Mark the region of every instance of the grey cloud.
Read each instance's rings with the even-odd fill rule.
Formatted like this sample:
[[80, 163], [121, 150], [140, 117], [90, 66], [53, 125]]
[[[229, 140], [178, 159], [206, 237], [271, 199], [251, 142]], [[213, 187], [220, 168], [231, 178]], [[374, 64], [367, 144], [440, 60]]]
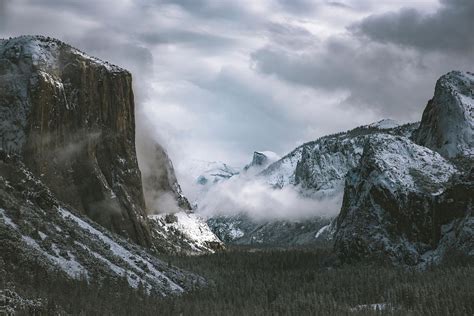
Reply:
[[315, 1], [311, 0], [276, 0], [277, 4], [283, 9], [288, 11], [292, 13], [301, 14], [309, 14], [314, 11], [317, 7]]
[[267, 27], [267, 33], [271, 42], [275, 44], [281, 45], [285, 47], [291, 47], [295, 49], [302, 48], [306, 48], [320, 41], [311, 33], [308, 30], [301, 27], [289, 24], [281, 23], [269, 23]]
[[5, 26], [5, 22], [7, 18], [7, 5], [6, 0], [0, 0], [0, 31], [2, 31]]
[[345, 3], [336, 1], [329, 1], [325, 3], [327, 4], [327, 5], [339, 8], [349, 9], [352, 8], [351, 6]]
[[403, 9], [397, 12], [393, 12], [380, 15], [369, 16], [360, 22], [355, 24], [350, 27], [351, 31], [360, 36], [366, 36], [372, 40], [384, 43], [392, 43], [403, 46], [416, 48], [424, 51], [429, 50], [435, 50], [448, 52], [453, 51], [464, 54], [470, 51], [472, 54], [474, 47], [474, 38], [473, 34], [474, 26], [474, 1], [470, 0], [442, 0], [442, 7], [433, 14], [425, 14], [414, 9]]
[[235, 44], [235, 41], [230, 38], [214, 34], [196, 31], [180, 30], [163, 30], [165, 31], [149, 32], [139, 35], [140, 39], [147, 43], [152, 45], [167, 44], [180, 44], [192, 46], [207, 51], [212, 51], [230, 48]]
[[208, 81], [203, 80], [194, 82], [196, 86], [212, 95], [211, 99], [207, 100], [207, 111], [203, 111], [202, 105], [197, 105], [196, 110], [205, 114], [201, 121], [206, 123], [209, 128], [206, 133], [205, 138], [212, 139], [217, 136], [225, 142], [235, 144], [236, 148], [250, 154], [257, 149], [271, 149], [275, 151], [280, 151], [288, 148], [284, 147], [296, 137], [301, 136], [302, 130], [292, 128], [295, 123], [288, 119], [283, 111], [277, 111], [278, 107], [272, 99], [272, 91], [267, 91], [239, 76], [238, 72], [228, 69], [223, 69], [216, 77]]
[[246, 1], [231, 1], [209, 0], [161, 0], [151, 4], [166, 4], [177, 5], [192, 15], [208, 19], [215, 19], [223, 21], [229, 21], [248, 22], [260, 19], [246, 9]]
[[274, 75], [289, 82], [318, 89], [325, 89], [337, 93], [342, 90], [347, 91], [350, 95], [341, 105], [370, 109], [382, 115], [405, 120], [417, 118], [432, 93], [436, 79], [442, 74], [461, 65], [465, 67], [469, 62], [465, 59], [458, 59], [456, 63], [448, 57], [438, 56], [429, 61], [424, 61], [422, 57], [414, 52], [407, 52], [392, 46], [360, 41], [349, 38], [334, 37], [314, 48], [299, 52], [268, 46], [253, 53], [252, 59], [258, 71], [268, 75]]

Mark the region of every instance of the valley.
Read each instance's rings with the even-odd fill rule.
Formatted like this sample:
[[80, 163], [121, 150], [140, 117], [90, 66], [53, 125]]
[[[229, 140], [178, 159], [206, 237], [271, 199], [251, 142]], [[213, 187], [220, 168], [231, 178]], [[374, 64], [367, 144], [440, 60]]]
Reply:
[[401, 124], [388, 119], [322, 137], [301, 144], [282, 157], [271, 151], [255, 151], [247, 164], [237, 169], [224, 162], [197, 161], [190, 173], [193, 182], [183, 190], [167, 150], [137, 121], [131, 72], [91, 56], [59, 40], [42, 36], [22, 36], [0, 40], [0, 313], [47, 315], [304, 315], [470, 315], [474, 313], [474, 217], [472, 211], [474, 192], [474, 73], [454, 70], [441, 76], [419, 122]]

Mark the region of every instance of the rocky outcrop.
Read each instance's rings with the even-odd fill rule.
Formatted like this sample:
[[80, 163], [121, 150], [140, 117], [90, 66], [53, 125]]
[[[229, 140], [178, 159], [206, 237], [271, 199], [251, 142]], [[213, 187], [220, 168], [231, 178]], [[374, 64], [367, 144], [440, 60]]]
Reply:
[[262, 151], [264, 152], [255, 151], [253, 155], [252, 160], [250, 163], [245, 166], [243, 170], [247, 172], [251, 171], [253, 172], [257, 172], [261, 171], [269, 165], [274, 162], [278, 161], [281, 157], [276, 154], [276, 153], [269, 151]]
[[152, 243], [146, 222], [145, 205], [135, 148], [134, 100], [131, 75], [128, 71], [91, 57], [59, 41], [37, 36], [26, 36], [0, 41], [0, 147], [7, 151], [20, 154], [27, 167], [47, 185], [58, 198], [112, 231], [131, 239], [139, 244], [148, 246]]
[[192, 209], [190, 204], [186, 197], [183, 195], [182, 190], [177, 180], [172, 162], [163, 147], [155, 142], [149, 141], [142, 145], [140, 161], [140, 168], [142, 172], [143, 187], [148, 214], [167, 213], [171, 212], [188, 211]]
[[474, 168], [468, 173], [460, 176], [454, 177], [445, 191], [441, 194], [435, 197], [435, 203], [433, 211], [434, 231], [434, 241], [437, 246], [434, 250], [429, 252], [424, 255], [426, 261], [431, 262], [437, 262], [443, 259], [446, 255], [458, 254], [470, 256], [474, 256], [474, 215], [473, 211], [474, 193]]
[[392, 263], [414, 265], [422, 263], [424, 254], [438, 246], [440, 224], [438, 216], [434, 216], [435, 196], [445, 190], [451, 177], [459, 173], [453, 165], [437, 153], [427, 148], [415, 144], [406, 138], [380, 134], [372, 136], [364, 148], [364, 152], [359, 165], [347, 175], [342, 209], [337, 219], [335, 238], [335, 250], [344, 261], [352, 261], [370, 258], [389, 259]]
[[441, 77], [437, 82], [434, 95], [425, 108], [420, 126], [415, 135], [415, 141], [419, 144], [435, 150], [445, 157], [452, 158], [459, 156], [468, 156], [474, 159], [474, 74], [469, 72], [453, 71]]

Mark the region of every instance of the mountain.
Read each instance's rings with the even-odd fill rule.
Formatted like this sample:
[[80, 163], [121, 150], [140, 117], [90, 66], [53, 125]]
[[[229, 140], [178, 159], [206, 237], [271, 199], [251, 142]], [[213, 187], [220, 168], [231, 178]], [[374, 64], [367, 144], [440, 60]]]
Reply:
[[337, 220], [335, 239], [335, 248], [340, 256], [347, 260], [356, 260], [368, 257], [388, 258], [397, 263], [416, 264], [420, 262], [422, 254], [429, 250], [433, 242], [433, 209], [432, 196], [441, 193], [447, 186], [448, 180], [457, 173], [456, 168], [439, 154], [427, 148], [415, 144], [406, 138], [389, 135], [375, 135], [368, 140], [359, 166], [350, 171], [347, 177], [342, 208]]
[[[341, 213], [328, 224], [316, 218], [298, 222], [274, 220], [260, 221], [248, 215], [215, 216], [207, 220], [210, 227], [223, 240], [230, 244], [292, 246], [314, 242], [319, 239], [332, 239], [336, 253], [345, 262], [372, 259], [380, 259], [394, 264], [426, 266], [432, 263], [439, 263], [444, 257], [453, 253], [470, 256], [474, 255], [474, 219], [472, 212], [474, 161], [473, 136], [474, 74], [467, 72], [454, 71], [442, 76], [437, 82], [434, 95], [425, 109], [421, 122], [402, 125], [392, 120], [384, 120], [345, 132], [322, 137], [317, 140], [303, 144], [279, 160], [271, 164], [254, 177], [277, 189], [294, 188], [304, 197], [320, 201], [343, 194]], [[312, 227], [313, 231], [309, 233], [304, 229]], [[302, 226], [301, 233], [296, 228]]]
[[317, 140], [306, 143], [298, 147], [278, 161], [269, 166], [258, 175], [271, 185], [280, 188], [288, 185], [297, 186], [306, 194], [318, 196], [328, 196], [343, 190], [345, 177], [348, 171], [357, 166], [361, 157], [366, 140], [372, 135], [381, 133], [385, 134], [411, 136], [414, 130], [418, 127], [418, 123], [413, 123], [387, 128], [388, 124], [380, 125], [383, 121], [372, 124], [358, 127], [348, 131], [322, 137]]
[[[392, 120], [384, 120], [368, 125], [361, 126], [349, 131], [322, 137], [317, 140], [303, 144], [279, 160], [270, 164], [260, 172], [251, 175], [250, 180], [262, 181], [275, 189], [291, 188], [299, 192], [302, 198], [307, 198], [323, 202], [342, 199], [346, 174], [358, 165], [366, 142], [373, 135], [381, 134], [411, 136], [414, 130], [418, 127], [418, 123], [413, 123], [401, 125]], [[284, 219], [271, 219], [266, 220], [253, 218], [251, 214], [217, 215], [211, 217], [207, 221], [210, 227], [219, 238], [229, 244], [287, 247], [320, 244], [323, 240], [330, 241], [332, 234], [335, 230], [335, 223], [334, 218], [318, 215], [318, 210], [314, 209], [314, 216], [296, 220]], [[257, 151], [248, 167], [259, 161], [261, 156]], [[331, 204], [339, 204], [343, 201]], [[243, 181], [242, 186], [247, 182]]]
[[198, 255], [205, 253], [212, 253], [224, 250], [224, 246], [222, 241], [211, 230], [206, 221], [196, 214], [182, 211], [176, 213], [151, 215], [149, 216], [152, 234], [155, 238], [155, 246], [159, 252], [174, 254]]
[[443, 76], [437, 81], [434, 96], [428, 103], [424, 111], [419, 129], [417, 130], [415, 139], [417, 143], [432, 149], [438, 152], [445, 157], [450, 158], [461, 156], [474, 157], [474, 74], [469, 72], [453, 71]]
[[190, 174], [195, 178], [197, 183], [202, 186], [211, 185], [216, 183], [220, 181], [228, 179], [233, 176], [239, 174], [238, 170], [225, 163], [221, 162], [211, 162], [196, 160], [194, 160], [192, 170], [190, 170]]
[[[221, 245], [203, 222], [191, 214], [185, 214], [186, 226], [192, 228], [192, 238], [172, 229], [157, 227], [155, 219], [147, 215], [161, 212], [190, 211], [190, 206], [180, 189], [172, 164], [165, 151], [159, 144], [152, 143], [143, 161], [145, 173], [143, 178], [137, 159], [135, 141], [135, 109], [131, 75], [128, 71], [90, 56], [60, 41], [40, 36], [23, 36], [0, 41], [0, 213], [1, 255], [0, 266], [15, 270], [58, 272], [62, 277], [95, 281], [111, 278], [118, 280], [126, 279], [129, 285], [136, 288], [140, 287], [164, 295], [183, 292], [205, 282], [202, 278], [170, 266], [154, 256], [166, 251], [177, 252], [191, 248], [195, 253], [213, 251]], [[197, 240], [207, 247], [196, 247]], [[178, 209], [169, 209], [166, 205], [173, 205]], [[160, 203], [154, 203], [159, 196]]]
[[396, 264], [425, 266], [434, 263], [438, 263], [454, 253], [466, 256], [474, 256], [474, 218], [472, 214], [474, 159], [473, 154], [472, 127], [474, 123], [472, 114], [473, 96], [472, 74], [455, 71], [442, 76], [437, 82], [434, 96], [429, 102], [424, 112], [420, 126], [413, 135], [412, 139], [421, 145], [415, 144], [410, 138], [377, 135], [370, 138], [365, 146], [362, 159], [357, 167], [351, 170], [346, 178], [343, 206], [336, 222], [335, 249], [341, 259], [348, 262], [369, 258], [382, 258]]
[[139, 163], [142, 174], [143, 187], [145, 200], [148, 210], [148, 214], [178, 212], [182, 210], [188, 211], [192, 209], [190, 203], [184, 195], [176, 177], [174, 168], [171, 160], [165, 150], [161, 145], [150, 139], [142, 137], [140, 139], [141, 147]]
[[128, 71], [91, 57], [59, 41], [39, 36], [24, 36], [0, 42], [0, 118], [0, 147], [9, 152], [21, 155], [26, 167], [41, 179], [58, 198], [108, 229], [145, 246], [151, 246], [151, 237], [146, 221], [145, 204], [135, 149], [134, 101], [131, 75]]
[[270, 151], [266, 151], [258, 152], [260, 151], [255, 151], [253, 155], [252, 161], [243, 168], [244, 172], [250, 172], [257, 173], [265, 168], [272, 163], [279, 160], [281, 157], [275, 153]]

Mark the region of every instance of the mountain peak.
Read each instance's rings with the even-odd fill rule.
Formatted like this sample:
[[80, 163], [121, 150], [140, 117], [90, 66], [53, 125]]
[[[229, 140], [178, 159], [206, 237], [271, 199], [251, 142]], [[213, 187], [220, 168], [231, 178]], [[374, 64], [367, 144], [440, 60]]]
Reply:
[[433, 98], [429, 102], [423, 114], [421, 123], [415, 137], [418, 143], [439, 152], [444, 156], [450, 158], [458, 156], [463, 156], [474, 157], [474, 74], [470, 72], [452, 71], [447, 74], [442, 76], [437, 82]]
[[251, 168], [255, 168], [256, 167], [260, 170], [264, 168], [274, 162], [278, 161], [281, 157], [277, 154], [275, 152], [269, 151], [255, 151], [253, 155], [252, 161], [247, 165], [244, 168], [245, 172]]
[[397, 127], [401, 125], [399, 122], [391, 119], [383, 119], [381, 120], [376, 122], [368, 125], [368, 127], [376, 128], [381, 129], [389, 129]]
[[67, 52], [67, 53], [88, 61], [98, 66], [102, 66], [111, 72], [129, 72], [124, 69], [95, 57], [89, 55], [72, 46], [54, 38], [37, 35], [25, 35], [6, 39], [0, 39], [0, 53], [4, 53], [14, 60], [18, 60], [24, 57], [28, 58], [32, 60], [33, 65], [50, 69], [56, 69], [59, 65], [62, 53]]

